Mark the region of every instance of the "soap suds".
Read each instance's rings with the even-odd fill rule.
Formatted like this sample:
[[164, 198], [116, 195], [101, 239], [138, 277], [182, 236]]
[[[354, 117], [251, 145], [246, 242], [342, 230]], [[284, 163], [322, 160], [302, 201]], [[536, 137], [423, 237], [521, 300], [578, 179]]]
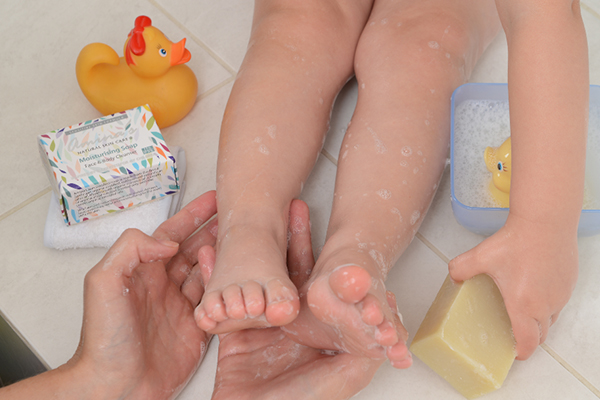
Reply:
[[392, 193], [388, 190], [384, 189], [381, 189], [376, 192], [378, 196], [382, 198], [384, 200], [388, 200], [392, 197]]
[[420, 217], [421, 213], [417, 210], [411, 214], [410, 225], [414, 225], [418, 220]]
[[439, 43], [436, 41], [430, 41], [429, 43], [428, 41], [428, 46], [432, 49], [439, 49], [440, 47]]

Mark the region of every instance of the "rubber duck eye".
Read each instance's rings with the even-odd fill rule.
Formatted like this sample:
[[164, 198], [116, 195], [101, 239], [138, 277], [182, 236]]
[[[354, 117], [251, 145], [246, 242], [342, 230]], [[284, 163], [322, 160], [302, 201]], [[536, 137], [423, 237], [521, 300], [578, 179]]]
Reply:
[[166, 57], [167, 53], [167, 51], [163, 48], [162, 47], [159, 51], [159, 53], [162, 57]]
[[499, 171], [503, 171], [503, 166], [502, 162], [498, 162], [497, 167]]

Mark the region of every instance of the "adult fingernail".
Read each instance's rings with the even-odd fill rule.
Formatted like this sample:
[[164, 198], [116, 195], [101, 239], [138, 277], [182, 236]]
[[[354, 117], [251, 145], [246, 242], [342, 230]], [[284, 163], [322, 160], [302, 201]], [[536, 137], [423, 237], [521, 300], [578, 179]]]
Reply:
[[173, 241], [167, 240], [158, 240], [159, 243], [165, 246], [170, 247], [178, 247], [179, 245], [179, 243]]

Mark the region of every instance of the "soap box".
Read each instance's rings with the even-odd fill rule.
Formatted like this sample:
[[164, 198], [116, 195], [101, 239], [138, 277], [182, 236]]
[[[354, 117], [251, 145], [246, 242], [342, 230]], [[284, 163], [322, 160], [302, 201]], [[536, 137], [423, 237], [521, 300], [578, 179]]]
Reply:
[[49, 179], [58, 197], [65, 224], [71, 225], [104, 215], [127, 209], [155, 199], [176, 193], [179, 189], [175, 160], [168, 148], [151, 112], [147, 105], [57, 130], [38, 136], [38, 142], [41, 158]]

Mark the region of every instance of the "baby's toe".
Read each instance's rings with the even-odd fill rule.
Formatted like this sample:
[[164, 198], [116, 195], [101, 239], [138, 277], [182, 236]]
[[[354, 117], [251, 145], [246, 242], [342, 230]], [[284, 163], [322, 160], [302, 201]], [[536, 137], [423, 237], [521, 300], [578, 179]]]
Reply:
[[271, 325], [278, 326], [284, 325], [294, 320], [298, 314], [300, 305], [297, 290], [290, 280], [287, 285], [278, 279], [273, 279], [266, 283], [266, 298], [267, 302], [266, 306], [265, 315], [267, 320]]
[[230, 318], [238, 320], [244, 319], [247, 317], [241, 287], [237, 284], [233, 284], [228, 286], [224, 289], [222, 294], [225, 305], [226, 314]]
[[361, 317], [364, 323], [373, 326], [377, 326], [381, 324], [384, 320], [384, 315], [382, 311], [381, 305], [379, 301], [374, 295], [368, 294], [364, 299], [361, 305]]
[[375, 333], [375, 339], [377, 343], [383, 346], [392, 346], [398, 343], [399, 338], [394, 326], [389, 320], [384, 320], [381, 324], [377, 326]]
[[208, 331], [214, 329], [218, 323], [207, 316], [206, 311], [202, 304], [195, 309], [194, 316], [196, 323], [201, 330]]
[[225, 305], [223, 301], [222, 292], [220, 291], [212, 291], [214, 292], [205, 293], [202, 300], [200, 305], [202, 306], [206, 315], [211, 319], [216, 322], [222, 322], [228, 318], [225, 312]]
[[247, 313], [252, 319], [261, 315], [265, 312], [265, 302], [263, 290], [262, 286], [257, 282], [253, 281], [249, 281], [244, 284], [242, 288], [242, 292], [246, 310]]
[[386, 354], [394, 368], [402, 369], [410, 367], [412, 364], [412, 355], [409, 351], [405, 342], [401, 341], [392, 346], [388, 348]]
[[349, 303], [356, 303], [363, 300], [371, 286], [371, 277], [369, 273], [361, 267], [354, 265], [348, 265], [339, 267], [332, 272], [329, 278], [329, 283], [332, 290], [342, 301]]

